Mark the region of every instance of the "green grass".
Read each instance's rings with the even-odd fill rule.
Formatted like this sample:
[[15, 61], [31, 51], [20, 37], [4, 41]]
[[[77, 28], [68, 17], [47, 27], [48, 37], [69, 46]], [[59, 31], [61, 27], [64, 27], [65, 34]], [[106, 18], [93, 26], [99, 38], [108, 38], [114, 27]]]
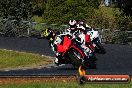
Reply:
[[47, 58], [43, 56], [43, 57], [37, 54], [27, 53], [23, 52], [19, 52], [6, 50], [0, 50], [0, 69], [12, 68], [25, 67], [35, 67], [41, 65], [49, 64], [51, 61], [51, 59], [49, 58]]
[[35, 83], [30, 83], [16, 84], [5, 84], [0, 86], [0, 88], [132, 88], [132, 82], [129, 84], [88, 84], [80, 85], [76, 82], [67, 82], [69, 83], [65, 82], [49, 82], [41, 83], [43, 82], [39, 82]]

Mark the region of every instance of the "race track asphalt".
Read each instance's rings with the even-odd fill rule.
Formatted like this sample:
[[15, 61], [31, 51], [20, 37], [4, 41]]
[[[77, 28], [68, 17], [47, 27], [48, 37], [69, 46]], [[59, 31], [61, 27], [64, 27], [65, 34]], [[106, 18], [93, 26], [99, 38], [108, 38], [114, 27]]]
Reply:
[[[110, 44], [103, 44], [107, 52], [107, 53], [103, 55], [104, 54], [96, 54], [97, 59], [97, 69], [87, 69], [87, 74], [125, 74], [132, 75], [132, 46], [128, 45], [124, 45]], [[54, 57], [54, 54], [51, 50], [48, 45], [48, 41], [44, 39], [28, 38], [14, 38], [4, 37], [0, 37], [0, 49], [4, 49], [20, 51], [34, 53], [46, 55]], [[6, 71], [0, 70], [0, 76], [13, 75], [75, 75], [77, 72], [78, 71], [71, 66], [72, 65], [67, 65], [57, 66], [53, 64], [50, 65], [45, 67], [39, 68], [30, 69], [26, 69], [10, 70]]]

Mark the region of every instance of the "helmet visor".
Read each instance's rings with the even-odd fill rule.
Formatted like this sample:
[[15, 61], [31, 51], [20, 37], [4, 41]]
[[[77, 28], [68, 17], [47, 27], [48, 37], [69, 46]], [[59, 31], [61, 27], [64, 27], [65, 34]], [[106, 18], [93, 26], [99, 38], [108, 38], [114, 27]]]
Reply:
[[75, 29], [76, 27], [76, 25], [70, 25], [70, 29]]

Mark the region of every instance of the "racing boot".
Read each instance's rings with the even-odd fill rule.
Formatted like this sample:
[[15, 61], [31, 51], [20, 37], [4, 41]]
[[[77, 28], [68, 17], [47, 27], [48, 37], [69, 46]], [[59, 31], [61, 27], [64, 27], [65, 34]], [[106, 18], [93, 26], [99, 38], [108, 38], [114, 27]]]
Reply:
[[94, 54], [95, 53], [90, 53], [89, 56], [89, 60], [90, 64], [89, 62], [90, 66], [89, 64], [90, 69], [96, 69], [96, 60], [97, 60]]
[[93, 61], [97, 61], [97, 59], [94, 52], [90, 52], [89, 55], [89, 59], [90, 57]]
[[62, 64], [64, 61], [62, 60], [62, 56], [60, 54], [56, 54], [56, 58], [55, 58], [54, 62], [57, 66]]
[[55, 64], [58, 66], [61, 65], [59, 62], [58, 58], [55, 58], [54, 63]]
[[96, 60], [97, 60], [93, 52], [89, 52], [91, 53], [87, 52], [88, 57], [87, 55], [85, 58], [86, 63], [85, 61], [86, 65], [87, 64], [89, 69], [96, 69]]

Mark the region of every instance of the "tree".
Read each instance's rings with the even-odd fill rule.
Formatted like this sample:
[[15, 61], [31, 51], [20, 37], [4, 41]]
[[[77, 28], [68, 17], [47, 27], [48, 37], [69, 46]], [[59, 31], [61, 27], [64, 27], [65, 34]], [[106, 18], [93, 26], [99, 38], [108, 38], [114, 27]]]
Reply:
[[0, 12], [1, 12], [0, 16], [5, 18], [18, 19], [25, 19], [26, 20], [31, 17], [32, 13], [32, 5], [31, 0], [1, 0], [0, 3]]
[[132, 0], [117, 0], [117, 4], [119, 8], [123, 11], [125, 15], [131, 15], [132, 17]]
[[42, 14], [43, 14], [46, 7], [47, 0], [33, 0], [32, 6], [33, 10], [33, 15], [42, 16]]
[[49, 23], [57, 23], [61, 24], [66, 22], [70, 19], [85, 19], [94, 13], [94, 9], [93, 11], [94, 8], [98, 8], [99, 5], [98, 0], [48, 0], [46, 6], [46, 8], [43, 15], [44, 20]]

